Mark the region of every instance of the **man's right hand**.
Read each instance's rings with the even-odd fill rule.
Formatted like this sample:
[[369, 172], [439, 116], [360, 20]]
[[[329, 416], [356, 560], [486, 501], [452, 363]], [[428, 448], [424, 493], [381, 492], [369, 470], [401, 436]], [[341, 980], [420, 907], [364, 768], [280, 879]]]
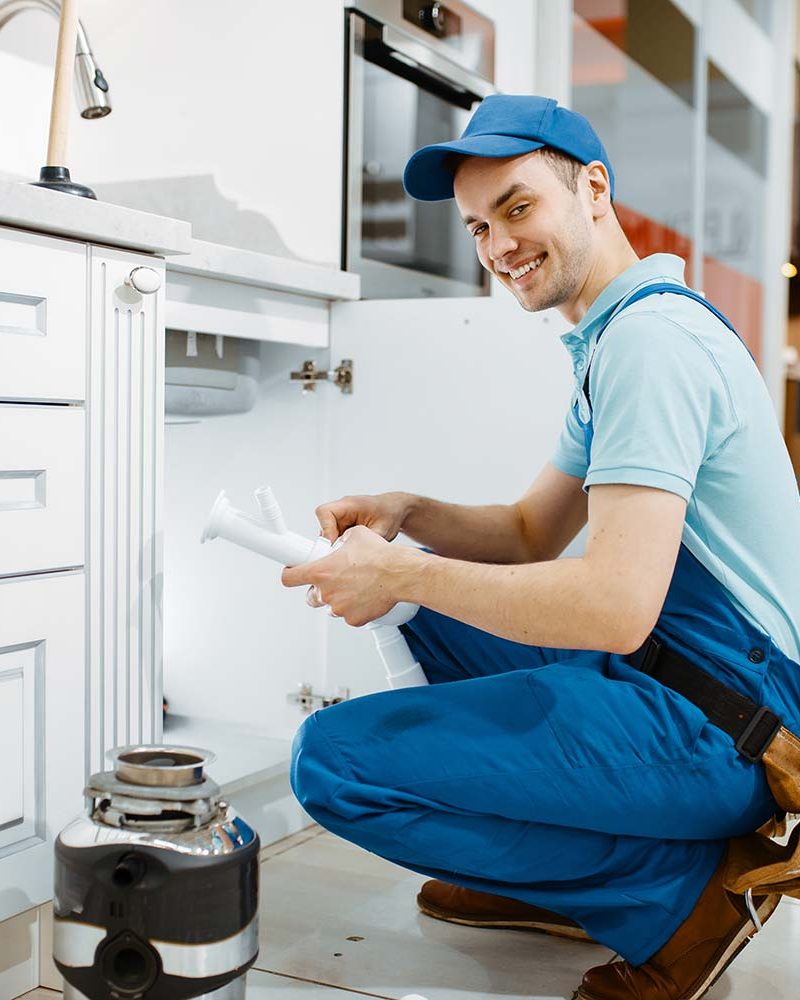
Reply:
[[411, 494], [400, 492], [390, 492], [373, 496], [369, 495], [347, 496], [335, 501], [323, 504], [317, 507], [315, 512], [321, 527], [320, 534], [332, 543], [350, 527], [356, 525], [363, 525], [382, 535], [388, 541], [392, 541], [402, 529], [404, 521], [409, 511], [413, 498]]

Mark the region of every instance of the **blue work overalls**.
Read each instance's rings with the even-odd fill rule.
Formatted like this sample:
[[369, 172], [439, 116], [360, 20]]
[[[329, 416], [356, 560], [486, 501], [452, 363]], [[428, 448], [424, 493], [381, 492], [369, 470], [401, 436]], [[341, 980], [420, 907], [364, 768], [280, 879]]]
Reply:
[[[329, 707], [308, 717], [295, 738], [291, 778], [295, 794], [314, 819], [339, 836], [408, 869], [458, 885], [510, 897], [556, 911], [577, 921], [591, 936], [638, 966], [659, 949], [686, 919], [724, 855], [728, 838], [755, 830], [777, 810], [762, 768], [739, 755], [730, 736], [709, 722], [696, 705], [629, 665], [623, 655], [600, 651], [551, 648], [514, 643], [424, 608], [402, 629], [431, 686], [378, 693]], [[722, 585], [682, 543], [666, 599], [653, 634], [731, 687], [775, 711], [789, 729], [800, 732], [800, 668], [734, 606]], [[686, 288], [648, 286], [625, 302], [642, 295]], [[592, 438], [591, 415], [584, 429], [588, 461]]]

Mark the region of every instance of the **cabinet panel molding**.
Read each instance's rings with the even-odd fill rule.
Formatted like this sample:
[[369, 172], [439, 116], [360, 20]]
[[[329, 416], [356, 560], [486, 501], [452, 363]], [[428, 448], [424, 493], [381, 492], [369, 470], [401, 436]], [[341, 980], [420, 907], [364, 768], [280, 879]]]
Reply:
[[86, 364], [86, 329], [87, 247], [83, 244], [7, 228], [0, 228], [0, 400], [81, 401], [85, 394]]
[[[163, 459], [164, 332], [163, 260], [93, 247], [90, 256], [90, 319], [88, 417], [89, 428], [88, 501], [91, 512], [87, 555], [90, 710], [88, 757], [91, 772], [104, 768], [104, 752], [116, 745], [159, 740], [161, 733], [162, 473]], [[162, 271], [162, 287], [155, 293], [144, 296], [125, 284], [125, 278], [137, 264]]]
[[85, 775], [85, 580], [82, 571], [38, 576], [0, 579], [0, 719], [12, 718], [10, 733], [1, 737], [10, 744], [10, 759], [0, 758], [0, 779], [5, 790], [6, 767], [21, 771], [21, 788], [12, 781], [11, 814], [0, 827], [0, 921], [51, 899], [53, 887], [52, 844], [59, 831], [82, 810]]
[[85, 515], [85, 416], [82, 406], [40, 406], [0, 404], [0, 576], [47, 571], [84, 565]]
[[44, 690], [44, 639], [20, 645], [0, 647], [0, 787], [4, 792], [0, 806], [0, 859], [44, 840], [44, 782], [43, 759], [45, 743], [44, 720], [45, 695]]

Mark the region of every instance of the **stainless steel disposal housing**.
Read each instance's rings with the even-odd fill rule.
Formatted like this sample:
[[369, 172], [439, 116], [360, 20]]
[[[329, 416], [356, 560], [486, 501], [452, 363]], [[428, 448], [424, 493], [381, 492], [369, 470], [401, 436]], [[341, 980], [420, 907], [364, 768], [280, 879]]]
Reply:
[[220, 788], [203, 770], [215, 757], [209, 751], [188, 747], [142, 745], [118, 748], [110, 753], [115, 769], [93, 775], [85, 791], [91, 803], [87, 815], [77, 818], [60, 833], [55, 846], [54, 959], [65, 980], [65, 1000], [179, 1000], [203, 996], [219, 1000], [245, 1000], [245, 975], [258, 953], [258, 836], [220, 796]]

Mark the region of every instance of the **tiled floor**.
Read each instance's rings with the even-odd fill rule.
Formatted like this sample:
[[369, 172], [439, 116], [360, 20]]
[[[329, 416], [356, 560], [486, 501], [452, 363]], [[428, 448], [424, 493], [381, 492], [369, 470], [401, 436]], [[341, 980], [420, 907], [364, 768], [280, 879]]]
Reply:
[[[255, 969], [248, 976], [248, 1000], [352, 1000], [363, 996], [393, 1000], [415, 993], [429, 1000], [570, 1000], [586, 968], [613, 958], [606, 948], [511, 931], [483, 930], [449, 925], [418, 914], [413, 898], [423, 879], [391, 865], [318, 829], [309, 830], [263, 851], [262, 881], [261, 948]], [[800, 903], [786, 898], [763, 932], [756, 937], [704, 1000], [797, 1000], [800, 977]], [[57, 993], [42, 989], [27, 995], [38, 1000], [60, 1000]]]

